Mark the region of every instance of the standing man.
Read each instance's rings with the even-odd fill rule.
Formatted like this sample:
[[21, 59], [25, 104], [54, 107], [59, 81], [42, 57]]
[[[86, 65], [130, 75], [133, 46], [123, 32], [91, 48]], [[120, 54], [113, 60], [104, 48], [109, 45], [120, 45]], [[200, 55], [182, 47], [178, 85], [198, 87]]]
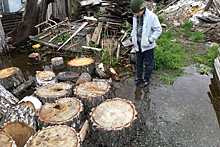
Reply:
[[[140, 87], [144, 87], [150, 84], [150, 79], [154, 65], [154, 48], [156, 47], [156, 43], [155, 40], [160, 36], [162, 32], [162, 28], [158, 19], [157, 15], [155, 14], [146, 7], [146, 2], [143, 0], [131, 0], [130, 6], [131, 10], [134, 14], [133, 19], [133, 29], [131, 33], [132, 39], [136, 52], [136, 71], [137, 77], [135, 81], [135, 85], [140, 84], [141, 84]], [[145, 70], [144, 77], [142, 77], [143, 71], [144, 70]]]

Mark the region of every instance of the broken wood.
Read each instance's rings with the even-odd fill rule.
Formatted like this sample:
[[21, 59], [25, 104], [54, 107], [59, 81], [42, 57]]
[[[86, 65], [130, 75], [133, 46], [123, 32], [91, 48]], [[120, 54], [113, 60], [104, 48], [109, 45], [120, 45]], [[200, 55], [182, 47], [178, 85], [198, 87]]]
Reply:
[[65, 67], [64, 62], [62, 57], [55, 57], [51, 59], [51, 63], [54, 69], [61, 69]]
[[66, 97], [72, 96], [72, 89], [73, 85], [65, 82], [59, 82], [61, 83], [48, 84], [44, 86], [42, 86], [35, 91], [35, 96], [43, 103], [41, 104], [50, 103], [55, 103], [56, 100], [61, 98]]
[[58, 49], [58, 51], [64, 46], [76, 35], [89, 23], [87, 22], [83, 22], [85, 23], [81, 26], [80, 27], [75, 33], [74, 31], [74, 34], [70, 36], [70, 38], [65, 41]]
[[0, 132], [0, 146], [3, 147], [16, 147], [15, 141], [13, 139], [9, 134], [2, 132]]
[[116, 81], [120, 81], [120, 79], [117, 73], [114, 68], [109, 68], [110, 73], [112, 76], [112, 78]]
[[7, 90], [11, 90], [17, 87], [24, 82], [25, 82], [25, 79], [23, 74], [19, 68], [17, 67], [9, 67], [11, 68], [7, 68], [0, 70], [0, 84], [6, 88]]
[[88, 133], [89, 131], [89, 124], [88, 120], [86, 120], [83, 125], [79, 133], [81, 141], [82, 143]]
[[39, 53], [32, 53], [27, 57], [29, 57], [30, 63], [33, 65], [41, 63], [41, 57]]
[[55, 126], [50, 126], [43, 129], [37, 132], [29, 142], [27, 143], [27, 147], [35, 147], [39, 146], [44, 147], [54, 146], [71, 147], [80, 147], [80, 139], [78, 133], [72, 128], [65, 125], [57, 125]]
[[41, 86], [48, 84], [56, 83], [57, 81], [56, 77], [54, 72], [50, 71], [36, 71], [36, 80], [38, 85]]
[[100, 43], [100, 39], [102, 30], [102, 22], [99, 22], [97, 27], [95, 29], [93, 35], [91, 39], [91, 41], [95, 43], [95, 45], [98, 45]]
[[68, 60], [67, 67], [69, 71], [71, 71], [75, 72], [79, 74], [84, 73], [82, 72], [86, 72], [90, 74], [91, 75], [93, 75], [95, 67], [95, 60], [91, 58], [77, 58], [73, 59], [69, 61]]
[[69, 71], [64, 71], [66, 72], [62, 72], [58, 73], [58, 76], [57, 77], [59, 82], [72, 81], [70, 82], [76, 83], [77, 79], [78, 79], [79, 75], [78, 73]]
[[105, 82], [86, 82], [79, 85], [74, 88], [74, 93], [78, 99], [79, 98], [83, 102], [84, 106], [84, 110], [87, 115], [91, 110], [91, 109], [95, 107], [107, 99], [111, 98], [110, 95], [110, 86]]
[[92, 78], [90, 74], [86, 72], [85, 72], [81, 74], [76, 82], [77, 85], [87, 82], [91, 82]]
[[84, 121], [83, 110], [83, 106], [82, 102], [78, 99], [74, 97], [64, 97], [66, 98], [62, 98], [56, 101], [56, 103], [46, 103], [43, 105], [41, 107], [38, 114], [38, 124], [39, 128], [41, 128], [54, 125], [66, 125], [70, 127], [73, 127], [77, 132], [82, 128], [80, 128], [82, 125]]
[[125, 146], [127, 142], [130, 142], [132, 138], [136, 136], [136, 134], [134, 128], [138, 126], [133, 122], [135, 122], [137, 113], [133, 104], [129, 101], [124, 99], [119, 98], [115, 98], [113, 99], [109, 99], [103, 102], [93, 109], [91, 113], [90, 114], [90, 124], [91, 122], [90, 129], [91, 130], [90, 135], [91, 139], [97, 143], [97, 145], [106, 146]]
[[30, 80], [26, 81], [14, 89], [13, 88], [12, 92], [15, 96], [19, 96], [27, 91], [27, 89], [31, 87], [31, 85], [35, 84], [34, 83], [34, 79], [28, 79]]

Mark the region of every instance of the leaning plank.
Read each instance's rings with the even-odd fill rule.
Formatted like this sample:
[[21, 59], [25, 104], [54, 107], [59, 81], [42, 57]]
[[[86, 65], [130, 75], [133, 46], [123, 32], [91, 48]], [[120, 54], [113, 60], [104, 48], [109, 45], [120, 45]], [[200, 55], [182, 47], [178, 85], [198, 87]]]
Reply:
[[40, 101], [44, 104], [48, 102], [49, 103], [53, 103], [58, 99], [65, 97], [72, 96], [72, 89], [73, 85], [65, 82], [59, 82], [61, 83], [48, 84], [44, 86], [42, 86], [35, 91], [35, 93], [36, 97], [40, 99]]
[[57, 125], [55, 126], [50, 126], [39, 131], [35, 134], [31, 140], [27, 143], [27, 147], [65, 147], [80, 147], [80, 139], [78, 134], [73, 128], [63, 125]]
[[82, 102], [78, 99], [74, 97], [64, 97], [66, 98], [62, 98], [56, 101], [56, 103], [47, 103], [43, 105], [42, 106], [39, 111], [38, 116], [38, 124], [39, 128], [55, 125], [66, 125], [70, 127], [72, 127], [77, 131], [79, 131], [82, 124], [83, 124], [84, 120], [83, 106]]
[[70, 36], [70, 38], [65, 41], [58, 49], [58, 51], [64, 46], [75, 36], [89, 23], [87, 22], [86, 22], [75, 32], [74, 33], [74, 34]]
[[96, 145], [105, 146], [124, 146], [129, 142], [136, 136], [136, 132], [135, 127], [137, 127], [137, 123], [135, 123], [137, 113], [134, 106], [130, 101], [119, 98], [113, 98], [115, 99], [110, 99], [103, 102], [101, 104], [94, 108], [90, 114], [90, 124], [91, 122], [90, 128], [91, 132], [90, 133], [91, 140], [96, 142], [98, 144]]
[[0, 146], [3, 147], [17, 147], [14, 140], [12, 138], [9, 134], [2, 132], [0, 132]]
[[102, 22], [99, 22], [97, 27], [95, 29], [92, 37], [91, 40], [93, 42], [97, 45], [99, 44], [100, 40], [100, 38], [102, 30]]

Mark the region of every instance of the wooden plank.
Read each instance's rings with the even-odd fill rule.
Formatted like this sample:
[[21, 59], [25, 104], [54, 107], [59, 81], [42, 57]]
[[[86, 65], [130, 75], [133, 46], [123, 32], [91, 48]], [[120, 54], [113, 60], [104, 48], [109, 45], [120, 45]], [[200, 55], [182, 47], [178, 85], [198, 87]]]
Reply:
[[100, 40], [100, 38], [102, 30], [102, 24], [104, 23], [100, 22], [99, 22], [97, 27], [95, 28], [91, 41], [95, 43], [96, 45], [99, 44]]

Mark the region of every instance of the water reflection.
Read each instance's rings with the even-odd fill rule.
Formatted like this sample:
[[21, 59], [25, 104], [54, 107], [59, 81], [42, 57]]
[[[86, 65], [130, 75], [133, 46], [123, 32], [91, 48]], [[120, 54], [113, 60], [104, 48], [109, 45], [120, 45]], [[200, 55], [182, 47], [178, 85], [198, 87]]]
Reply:
[[216, 80], [215, 77], [211, 79], [211, 84], [209, 85], [210, 91], [209, 93], [208, 91], [208, 95], [210, 99], [214, 109], [215, 110], [219, 125], [220, 127], [220, 91]]

